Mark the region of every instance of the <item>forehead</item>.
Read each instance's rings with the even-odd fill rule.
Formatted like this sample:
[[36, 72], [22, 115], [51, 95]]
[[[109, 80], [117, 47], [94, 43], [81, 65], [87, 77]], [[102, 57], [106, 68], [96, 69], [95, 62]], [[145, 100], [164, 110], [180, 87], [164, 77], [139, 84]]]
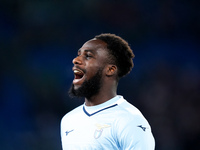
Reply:
[[79, 51], [89, 50], [95, 52], [100, 51], [98, 50], [104, 51], [108, 51], [106, 50], [107, 48], [107, 44], [104, 42], [98, 39], [94, 39], [96, 38], [92, 39], [83, 44], [83, 45], [80, 49]]

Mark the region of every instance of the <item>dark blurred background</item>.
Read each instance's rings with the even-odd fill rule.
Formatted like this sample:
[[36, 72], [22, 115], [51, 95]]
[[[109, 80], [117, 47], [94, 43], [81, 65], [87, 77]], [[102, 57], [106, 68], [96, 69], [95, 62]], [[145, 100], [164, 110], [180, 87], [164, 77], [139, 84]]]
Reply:
[[61, 150], [60, 131], [60, 121], [64, 114], [83, 103], [83, 100], [75, 100], [69, 99], [67, 92], [73, 79], [72, 66], [72, 60], [83, 43], [101, 33], [114, 33], [121, 36], [129, 42], [136, 56], [134, 60], [135, 66], [131, 73], [120, 81], [119, 85], [118, 94], [122, 95], [130, 102], [141, 110], [151, 125], [156, 141], [156, 150], [200, 150], [200, 38], [200, 12], [199, 1], [195, 0], [156, 0], [152, 1], [146, 0], [0, 0], [0, 7], [0, 91], [0, 150]]

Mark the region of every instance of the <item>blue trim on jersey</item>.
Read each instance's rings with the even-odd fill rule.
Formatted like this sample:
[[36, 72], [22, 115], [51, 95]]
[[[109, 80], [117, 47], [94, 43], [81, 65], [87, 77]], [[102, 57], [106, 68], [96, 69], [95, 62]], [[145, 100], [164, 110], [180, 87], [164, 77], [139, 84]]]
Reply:
[[119, 104], [114, 104], [114, 105], [104, 108], [98, 111], [91, 114], [89, 114], [86, 110], [84, 106], [83, 105], [83, 110], [86, 114], [87, 115], [90, 117], [91, 116], [104, 110], [117, 106]]

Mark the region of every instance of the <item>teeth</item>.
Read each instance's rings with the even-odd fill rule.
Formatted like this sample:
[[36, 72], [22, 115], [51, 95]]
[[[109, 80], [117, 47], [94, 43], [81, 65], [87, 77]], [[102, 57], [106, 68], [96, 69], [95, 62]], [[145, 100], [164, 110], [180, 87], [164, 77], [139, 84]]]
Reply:
[[74, 70], [74, 73], [82, 73], [80, 71], [76, 70]]
[[77, 74], [83, 74], [83, 72], [79, 70], [74, 70], [74, 73]]

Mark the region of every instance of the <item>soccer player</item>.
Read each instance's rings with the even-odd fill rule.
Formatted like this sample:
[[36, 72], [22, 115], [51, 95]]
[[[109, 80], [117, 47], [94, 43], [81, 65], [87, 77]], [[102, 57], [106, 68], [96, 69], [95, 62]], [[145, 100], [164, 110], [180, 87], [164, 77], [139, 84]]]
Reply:
[[84, 104], [67, 113], [62, 119], [61, 124], [61, 138], [63, 150], [154, 150], [155, 144], [154, 138], [152, 134], [150, 125], [139, 110], [127, 101], [121, 95], [117, 95], [117, 88], [119, 80], [130, 72], [133, 67], [133, 62], [134, 54], [126, 41], [120, 37], [113, 34], [101, 34], [86, 42], [78, 51], [77, 57], [73, 59], [73, 65], [74, 78], [73, 83], [69, 91], [69, 95], [72, 97], [84, 97], [85, 101]]

